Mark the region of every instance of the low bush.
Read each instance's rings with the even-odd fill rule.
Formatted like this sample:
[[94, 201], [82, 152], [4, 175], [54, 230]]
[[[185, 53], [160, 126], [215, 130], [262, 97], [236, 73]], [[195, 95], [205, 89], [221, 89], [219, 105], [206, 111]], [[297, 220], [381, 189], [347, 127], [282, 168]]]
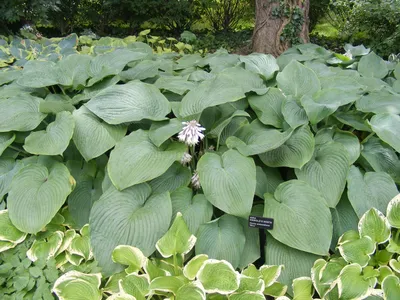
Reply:
[[[77, 229], [89, 223], [90, 231], [81, 232], [80, 237], [90, 241], [95, 260], [105, 278], [124, 271], [124, 267], [112, 260], [113, 250], [120, 245], [136, 247], [148, 258], [154, 253], [160, 240], [169, 231], [172, 220], [179, 212], [197, 242], [191, 255], [205, 254], [210, 259], [229, 261], [233, 269], [243, 270], [261, 257], [258, 230], [248, 226], [248, 216], [262, 216], [274, 219], [274, 228], [267, 233], [264, 260], [267, 265], [285, 265], [279, 280], [288, 287], [287, 294], [293, 295], [292, 280], [307, 275], [316, 260], [334, 254], [337, 240], [348, 230], [356, 230], [362, 216], [372, 207], [386, 212], [389, 201], [398, 194], [400, 137], [397, 129], [400, 125], [400, 66], [395, 59], [387, 62], [365, 47], [346, 45], [344, 54], [335, 53], [313, 44], [300, 45], [290, 49], [277, 59], [265, 54], [237, 55], [221, 50], [209, 55], [159, 52], [130, 36], [127, 40], [107, 38], [96, 41], [72, 35], [62, 39], [41, 39], [37, 42], [25, 39], [1, 40], [3, 70], [0, 76], [0, 207], [6, 210], [11, 225], [16, 227], [18, 238], [28, 233], [38, 237], [52, 227], [52, 220], [60, 214], [67, 220], [73, 220]], [[6, 247], [17, 247], [17, 239], [1, 239]], [[98, 283], [98, 275], [84, 279]]]

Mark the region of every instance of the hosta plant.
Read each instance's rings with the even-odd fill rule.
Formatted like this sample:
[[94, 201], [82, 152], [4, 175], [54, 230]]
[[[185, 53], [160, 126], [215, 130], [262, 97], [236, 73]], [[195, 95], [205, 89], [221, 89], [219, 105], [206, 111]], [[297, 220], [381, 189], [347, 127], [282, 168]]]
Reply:
[[[363, 46], [346, 46], [347, 55], [339, 55], [312, 44], [296, 46], [277, 59], [269, 55], [257, 54], [242, 56], [222, 51], [205, 55], [156, 54], [147, 43], [133, 42], [127, 45], [115, 45], [84, 54], [74, 47], [54, 61], [45, 56], [25, 63], [22, 69], [6, 68], [0, 74], [0, 205], [8, 211], [10, 221], [22, 235], [40, 233], [61, 210], [67, 210], [79, 228], [89, 223], [89, 237], [94, 257], [101, 267], [103, 277], [123, 272], [123, 265], [112, 260], [113, 250], [121, 244], [136, 247], [148, 258], [156, 251], [157, 242], [170, 228], [173, 219], [179, 211], [191, 232], [197, 239], [193, 255], [205, 254], [211, 259], [228, 261], [235, 270], [245, 268], [261, 256], [258, 230], [247, 227], [249, 214], [274, 218], [274, 227], [266, 236], [265, 264], [287, 266], [279, 278], [293, 295], [292, 279], [308, 275], [315, 260], [333, 253], [339, 237], [348, 230], [356, 229], [360, 218], [372, 207], [384, 212], [390, 200], [397, 195], [400, 178], [399, 94], [400, 64], [385, 61]], [[12, 246], [18, 241], [10, 240], [5, 245]]]

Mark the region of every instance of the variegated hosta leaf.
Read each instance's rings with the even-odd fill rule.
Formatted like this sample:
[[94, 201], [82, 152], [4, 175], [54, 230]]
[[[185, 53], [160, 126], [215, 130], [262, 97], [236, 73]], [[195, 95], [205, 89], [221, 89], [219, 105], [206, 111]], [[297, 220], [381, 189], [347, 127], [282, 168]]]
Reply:
[[197, 254], [206, 254], [213, 259], [220, 259], [228, 261], [232, 264], [234, 268], [237, 268], [240, 262], [241, 257], [246, 241], [246, 239], [243, 228], [237, 217], [225, 214], [225, 215], [208, 223], [201, 225], [197, 233], [197, 243], [195, 249]]
[[167, 232], [162, 238], [157, 241], [156, 246], [157, 250], [162, 256], [166, 258], [171, 256], [180, 255], [184, 255], [188, 253], [194, 246], [196, 242], [196, 238], [189, 230], [183, 218], [181, 213], [178, 212], [174, 221], [170, 228]]
[[381, 266], [378, 268], [379, 274], [378, 278], [378, 282], [382, 287], [382, 284], [385, 278], [391, 275], [394, 275], [394, 273], [390, 267], [388, 266]]
[[197, 274], [197, 278], [201, 283], [207, 293], [229, 294], [234, 292], [239, 288], [240, 280], [239, 275], [227, 261], [222, 260], [222, 261], [212, 259], [208, 259], [202, 266]]
[[135, 247], [127, 245], [119, 245], [113, 250], [112, 255], [112, 260], [117, 263], [128, 266], [129, 267], [125, 270], [129, 274], [134, 272], [138, 272], [141, 268], [143, 268], [147, 260], [141, 250]]
[[64, 237], [62, 241], [62, 243], [60, 247], [57, 251], [55, 256], [56, 256], [62, 253], [66, 250], [67, 250], [70, 245], [72, 241], [77, 235], [76, 231], [73, 229], [69, 229], [64, 232]]
[[265, 287], [268, 287], [274, 284], [278, 279], [284, 267], [283, 265], [264, 265], [260, 267], [259, 272], [265, 284]]
[[108, 170], [110, 178], [114, 185], [120, 190], [155, 178], [165, 173], [172, 164], [176, 161], [180, 161], [187, 148], [185, 144], [176, 142], [172, 142], [161, 148], [157, 147], [151, 142], [147, 131], [137, 130], [122, 139], [111, 153], [108, 165]]
[[39, 259], [43, 259], [47, 260], [52, 257], [54, 257], [60, 247], [61, 247], [64, 236], [64, 233], [60, 231], [56, 231], [47, 238], [47, 240], [35, 240], [30, 248], [27, 252], [27, 257], [33, 262]]
[[343, 242], [342, 244], [340, 239], [338, 248], [343, 258], [349, 263], [355, 263], [360, 265], [361, 267], [365, 267], [368, 263], [372, 254], [375, 253], [376, 245], [372, 239], [368, 235], [360, 238], [358, 237], [353, 240]]
[[84, 106], [82, 106], [72, 114], [75, 122], [75, 127], [73, 137], [73, 141], [79, 151], [86, 161], [88, 161], [103, 154], [108, 150], [115, 146], [115, 144], [125, 136], [128, 127], [121, 125], [112, 125], [105, 123]]
[[382, 244], [389, 240], [391, 233], [391, 228], [389, 223], [385, 216], [381, 212], [374, 208], [372, 208], [365, 213], [359, 222], [359, 231], [361, 237], [368, 236], [371, 238], [374, 243]]
[[73, 255], [77, 255], [82, 257], [86, 260], [87, 260], [91, 259], [93, 255], [92, 252], [90, 245], [90, 240], [89, 236], [84, 236], [76, 235], [72, 241], [71, 242], [68, 248], [68, 252]]
[[400, 282], [399, 278], [395, 275], [388, 275], [383, 281], [382, 286], [384, 292], [385, 298], [385, 299], [390, 300], [395, 300], [400, 298]]
[[14, 247], [18, 245], [17, 244], [13, 242], [5, 241], [0, 241], [0, 253], [8, 250], [14, 248]]
[[264, 300], [265, 298], [265, 296], [261, 293], [259, 292], [246, 291], [242, 292], [236, 293], [231, 294], [228, 298], [230, 300]]
[[133, 296], [128, 294], [120, 293], [115, 293], [117, 294], [112, 294], [111, 296], [106, 299], [108, 300], [138, 300]]
[[293, 282], [293, 287], [294, 299], [303, 300], [313, 300], [313, 296], [314, 292], [313, 285], [311, 278], [307, 277], [299, 277], [301, 278], [296, 278]]
[[197, 165], [197, 169], [200, 179], [200, 184], [203, 189], [205, 197], [214, 205], [226, 213], [240, 217], [247, 218], [251, 211], [256, 185], [256, 167], [253, 159], [242, 155], [238, 152], [231, 149], [222, 154], [222, 156], [215, 153], [207, 153], [201, 157]]
[[325, 199], [329, 207], [334, 208], [339, 202], [346, 184], [346, 180], [349, 168], [349, 158], [344, 147], [341, 144], [332, 142], [324, 145], [316, 149], [313, 157], [303, 168], [295, 170], [297, 178], [306, 182], [318, 190]]
[[258, 155], [264, 164], [270, 167], [280, 167], [301, 168], [312, 158], [314, 150], [314, 136], [310, 130], [308, 125], [300, 127], [296, 129], [288, 140], [284, 144], [277, 148]]
[[197, 273], [203, 264], [208, 258], [208, 256], [204, 254], [199, 254], [194, 257], [188, 262], [185, 265], [183, 270], [183, 274], [190, 280], [194, 280], [196, 276]]
[[236, 293], [244, 292], [245, 291], [249, 291], [258, 293], [262, 293], [265, 289], [265, 285], [264, 281], [260, 278], [254, 277], [249, 277], [242, 274], [241, 276], [240, 274], [240, 283], [239, 287], [236, 291]]
[[119, 283], [120, 291], [127, 294], [134, 296], [137, 300], [145, 300], [147, 295], [150, 293], [149, 285], [150, 285], [149, 279], [147, 274], [139, 275], [136, 273], [132, 273], [127, 276], [119, 281]]
[[270, 234], [267, 234], [265, 258], [266, 265], [283, 265], [285, 266], [280, 275], [279, 279], [279, 283], [275, 283], [265, 289], [264, 293], [276, 297], [285, 295], [286, 290], [288, 294], [293, 295], [292, 285], [292, 281], [296, 278], [310, 275], [310, 271], [316, 259], [321, 258], [317, 255], [316, 255], [298, 250], [287, 246], [274, 239]]
[[25, 139], [24, 149], [28, 152], [33, 154], [42, 155], [61, 155], [67, 148], [72, 137], [75, 125], [74, 120], [70, 112], [63, 111], [57, 114], [55, 121], [51, 123], [47, 126], [46, 130], [33, 132]]
[[339, 275], [338, 279], [338, 283], [339, 296], [342, 299], [362, 299], [370, 295], [374, 286], [371, 286], [371, 283], [369, 279], [364, 279], [362, 272], [362, 267], [357, 264], [351, 264], [345, 267], [344, 267]]
[[400, 273], [400, 261], [395, 259], [391, 259], [389, 262], [389, 265], [392, 269], [394, 271], [397, 273]]
[[[331, 214], [326, 203], [318, 191], [304, 182], [297, 180], [291, 180], [279, 185], [273, 196], [270, 194], [264, 194], [265, 201], [264, 216], [275, 219], [275, 224], [281, 224], [275, 226], [271, 233], [272, 236], [281, 242], [289, 246], [299, 250], [320, 255], [327, 255], [330, 245], [333, 232]], [[308, 235], [303, 233], [308, 231]]]
[[44, 228], [51, 220], [64, 203], [67, 197], [71, 192], [75, 183], [66, 166], [57, 162], [48, 167], [38, 163], [29, 164], [19, 171], [13, 180], [7, 200], [9, 215], [12, 222], [19, 230], [29, 233], [36, 233]]
[[398, 190], [392, 178], [387, 173], [381, 172], [367, 172], [364, 174], [356, 166], [351, 166], [347, 180], [348, 193], [348, 197], [357, 215], [361, 218], [366, 211], [372, 207], [376, 208], [380, 211], [386, 211], [388, 203], [398, 194]]
[[76, 271], [71, 271], [59, 277], [55, 283], [52, 291], [57, 295], [60, 300], [78, 299], [87, 300], [101, 300], [102, 298], [101, 292], [99, 288], [101, 283], [101, 274], [86, 274]]
[[321, 273], [327, 264], [327, 263], [328, 262], [323, 259], [320, 259], [316, 260], [311, 270], [311, 274], [312, 282], [315, 288], [319, 295], [323, 298], [330, 288], [330, 285], [325, 283], [321, 279]]
[[154, 292], [154, 291], [167, 292], [171, 292], [176, 295], [179, 289], [183, 286], [188, 283], [188, 280], [183, 276], [162, 276], [156, 278], [152, 280], [150, 284], [149, 289]]
[[199, 194], [193, 195], [193, 189], [186, 187], [181, 187], [172, 192], [171, 191], [172, 212], [174, 216], [179, 212], [181, 212], [184, 220], [192, 234], [196, 234], [198, 230], [199, 226], [210, 221], [212, 217], [213, 213], [213, 207], [212, 205], [203, 194]]
[[150, 186], [144, 183], [119, 191], [112, 186], [94, 203], [90, 216], [90, 238], [95, 258], [103, 269], [101, 270], [106, 274], [111, 274], [121, 269], [121, 267], [112, 262], [111, 257], [113, 250], [119, 245], [130, 245], [139, 248], [146, 257], [154, 252], [157, 240], [167, 231], [171, 221], [172, 213], [171, 201], [168, 193], [156, 194], [152, 194]]
[[18, 244], [24, 241], [27, 235], [27, 234], [20, 231], [13, 225], [9, 217], [8, 211], [6, 210], [1, 210], [0, 213], [0, 241], [4, 241], [13, 243]]
[[204, 289], [200, 283], [195, 281], [186, 284], [179, 288], [176, 294], [176, 300], [204, 300], [206, 299], [206, 295]]
[[387, 219], [391, 227], [400, 228], [400, 194], [399, 194], [390, 201], [387, 208]]
[[133, 81], [123, 85], [117, 85], [106, 88], [89, 101], [85, 106], [99, 117], [108, 123], [115, 125], [130, 122], [139, 121], [143, 119], [147, 119], [157, 121], [164, 120], [166, 115], [171, 111], [171, 108], [169, 102], [156, 86], [137, 81]]

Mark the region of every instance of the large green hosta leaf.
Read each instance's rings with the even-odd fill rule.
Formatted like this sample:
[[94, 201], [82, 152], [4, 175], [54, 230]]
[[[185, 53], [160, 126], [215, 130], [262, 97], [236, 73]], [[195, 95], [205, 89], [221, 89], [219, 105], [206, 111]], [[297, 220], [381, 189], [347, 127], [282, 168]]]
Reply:
[[133, 186], [122, 191], [119, 191], [112, 186], [94, 203], [90, 215], [91, 244], [93, 248], [93, 252], [95, 257], [105, 274], [109, 275], [122, 269], [121, 267], [113, 263], [111, 259], [111, 255], [115, 247], [119, 245], [130, 245], [139, 248], [146, 257], [154, 252], [157, 240], [161, 238], [168, 229], [171, 221], [172, 213], [172, 209], [170, 197], [168, 192], [160, 194], [152, 194], [150, 186], [145, 183]]
[[305, 110], [311, 123], [312, 124], [316, 124], [335, 112], [339, 107], [348, 104], [357, 100], [361, 97], [355, 93], [350, 93], [347, 91], [343, 91], [339, 89], [324, 89], [312, 95], [306, 95], [301, 98], [301, 103]]
[[24, 65], [24, 69], [21, 76], [17, 81], [19, 85], [32, 88], [37, 88], [55, 85], [59, 83], [59, 75], [61, 74], [54, 62], [49, 61], [35, 60], [31, 60]]
[[400, 183], [400, 161], [398, 156], [395, 150], [385, 143], [378, 138], [371, 137], [367, 142], [363, 144], [361, 155], [368, 163], [374, 171], [379, 172], [385, 172], [392, 176], [396, 183]]
[[351, 164], [355, 162], [360, 156], [361, 146], [359, 140], [357, 136], [350, 132], [340, 130], [334, 127], [330, 128], [325, 128], [318, 131], [315, 137], [317, 145], [322, 145], [327, 144], [333, 141], [342, 144], [347, 152], [349, 157], [349, 163]]
[[263, 125], [261, 122], [256, 119], [256, 120], [251, 123], [240, 128], [235, 134], [236, 136], [229, 137], [226, 142], [228, 147], [232, 148], [236, 148], [240, 153], [247, 156], [259, 154], [276, 149], [285, 143], [289, 139], [293, 132], [294, 131], [290, 129], [285, 131], [282, 131], [273, 127]]
[[300, 169], [295, 170], [297, 178], [306, 182], [318, 190], [325, 199], [329, 207], [335, 208], [340, 199], [345, 186], [349, 167], [349, 159], [344, 147], [338, 143], [333, 142], [324, 145], [316, 149], [314, 156], [307, 164]]
[[42, 155], [61, 155], [65, 151], [68, 146], [73, 134], [75, 125], [74, 120], [71, 113], [65, 111], [57, 114], [55, 121], [51, 123], [47, 126], [46, 130], [36, 132], [32, 132], [25, 140], [24, 149], [28, 152], [33, 154]]
[[183, 186], [188, 186], [190, 182], [192, 175], [190, 170], [188, 167], [184, 166], [179, 162], [174, 162], [171, 166], [165, 173], [158, 177], [148, 182], [150, 185], [154, 193], [161, 193], [167, 191], [171, 192]]
[[5, 99], [0, 99], [0, 109], [1, 113], [0, 124], [0, 132], [17, 131], [29, 131], [35, 129], [47, 115], [39, 112], [39, 106], [41, 99], [30, 95], [20, 95]]
[[10, 132], [6, 132], [4, 133], [0, 133], [0, 156], [1, 156], [6, 148], [12, 144], [16, 137], [14, 133]]
[[390, 200], [398, 194], [397, 188], [392, 178], [387, 173], [381, 172], [368, 172], [363, 174], [358, 167], [352, 166], [350, 169], [347, 180], [348, 184], [348, 197], [357, 215], [361, 218], [365, 212], [374, 207], [380, 211], [385, 211]]
[[59, 80], [62, 85], [69, 86], [73, 86], [75, 89], [81, 86], [85, 86], [86, 82], [89, 77], [89, 67], [92, 57], [88, 55], [76, 54], [72, 54], [60, 60], [57, 64], [59, 71], [59, 75], [62, 80]]
[[273, 194], [278, 186], [282, 183], [284, 182], [282, 178], [278, 168], [273, 168], [256, 166], [256, 176], [257, 182], [256, 186], [256, 190], [255, 194], [262, 199], [265, 193], [269, 193]]
[[267, 90], [261, 78], [256, 74], [238, 67], [225, 69], [214, 78], [205, 80], [196, 88], [192, 90], [183, 98], [180, 113], [183, 117], [194, 115], [200, 113], [206, 108], [230, 102], [234, 102], [246, 97], [245, 94], [251, 91], [255, 91], [259, 94], [264, 94]]
[[73, 140], [77, 148], [86, 161], [88, 161], [101, 155], [111, 148], [115, 146], [115, 144], [125, 136], [127, 129], [125, 126], [119, 125], [110, 125], [104, 122], [95, 115], [84, 106], [81, 106], [81, 108], [73, 112], [73, 116], [75, 123], [75, 127], [73, 136]]
[[282, 112], [282, 106], [285, 101], [285, 97], [282, 93], [278, 88], [270, 88], [266, 94], [260, 96], [258, 95], [252, 95], [248, 98], [250, 106], [257, 115], [258, 119], [265, 125], [271, 125], [277, 128], [282, 128], [284, 120]]
[[310, 276], [311, 270], [315, 260], [319, 259], [319, 256], [309, 253], [297, 250], [298, 249], [291, 248], [281, 243], [272, 237], [271, 235], [267, 234], [267, 237], [265, 249], [265, 263], [268, 265], [277, 265], [275, 266], [284, 265], [284, 267], [282, 272], [279, 277], [279, 282], [280, 282], [288, 286], [288, 292], [291, 296], [293, 294], [292, 285], [292, 281], [296, 278], [306, 276]]
[[253, 72], [262, 76], [264, 80], [269, 80], [273, 78], [276, 71], [279, 71], [279, 67], [274, 56], [267, 54], [253, 53], [246, 56], [240, 56], [239, 60], [245, 64], [245, 68]]
[[356, 106], [359, 111], [366, 112], [372, 112], [378, 114], [383, 113], [387, 113], [400, 114], [400, 95], [396, 93], [391, 92], [384, 90], [375, 91], [368, 94], [364, 96], [356, 102]]
[[1, 158], [0, 156], [0, 203], [5, 194], [6, 195], [9, 192], [14, 175], [23, 167], [23, 165], [20, 161], [16, 162], [14, 159], [10, 158]]
[[116, 187], [121, 190], [133, 185], [151, 180], [165, 173], [174, 162], [180, 160], [187, 149], [185, 144], [176, 142], [172, 142], [160, 148], [156, 146], [150, 141], [148, 131], [137, 130], [122, 139], [111, 153], [108, 168], [109, 175], [111, 180]]
[[256, 168], [252, 158], [245, 157], [235, 150], [229, 150], [221, 155], [214, 153], [207, 153], [198, 161], [197, 170], [200, 178], [200, 182], [206, 197], [212, 204], [226, 213], [245, 218], [247, 218], [250, 213], [256, 186]]
[[296, 129], [291, 136], [284, 144], [277, 148], [259, 155], [260, 158], [265, 165], [272, 167], [280, 167], [301, 168], [312, 158], [314, 150], [314, 143], [315, 145], [314, 136], [308, 126], [309, 125], [305, 125]]
[[179, 212], [182, 213], [184, 219], [190, 231], [194, 234], [196, 234], [199, 226], [211, 220], [213, 213], [213, 207], [212, 205], [203, 194], [199, 194], [193, 195], [193, 189], [186, 187], [181, 187], [171, 193], [172, 211], [173, 215], [175, 215]]
[[87, 108], [109, 124], [119, 124], [128, 122], [139, 121], [143, 119], [148, 119], [156, 121], [164, 120], [166, 115], [171, 111], [170, 104], [163, 94], [155, 86], [138, 81], [134, 81], [123, 85], [118, 85], [112, 86], [99, 93], [86, 104]]
[[305, 95], [311, 95], [317, 92], [321, 89], [320, 81], [314, 71], [303, 65], [300, 62], [293, 60], [278, 74], [276, 79], [278, 83], [278, 87], [287, 95], [291, 95], [297, 98], [300, 98]]
[[380, 57], [373, 52], [372, 52], [367, 55], [362, 57], [359, 62], [358, 67], [358, 69], [359, 73], [365, 77], [373, 77], [381, 79], [385, 77], [386, 76], [388, 72], [388, 68], [386, 62]]
[[273, 237], [283, 243], [289, 246], [303, 251], [320, 255], [327, 255], [329, 250], [333, 230], [331, 214], [329, 208], [319, 192], [304, 182], [296, 180], [292, 180], [281, 184], [277, 189], [274, 194], [264, 194], [265, 200], [264, 217], [274, 218], [274, 229], [270, 232]]
[[19, 171], [12, 181], [11, 189], [8, 196], [7, 201], [10, 218], [13, 223], [19, 230], [29, 233], [36, 233], [43, 229], [51, 220], [64, 203], [67, 196], [71, 193], [74, 182], [66, 166], [60, 163], [55, 163], [48, 168], [38, 163], [28, 165]]
[[380, 138], [385, 142], [391, 146], [398, 152], [400, 152], [400, 134], [398, 130], [400, 127], [400, 116], [396, 114], [380, 114], [375, 116], [370, 120], [370, 124], [373, 130], [378, 136]]
[[246, 239], [243, 228], [238, 218], [228, 215], [223, 215], [223, 216], [210, 222], [200, 226], [196, 236], [197, 238], [197, 242], [195, 248], [197, 254], [206, 254], [209, 258], [229, 261], [235, 269], [238, 267], [244, 247], [245, 247]]

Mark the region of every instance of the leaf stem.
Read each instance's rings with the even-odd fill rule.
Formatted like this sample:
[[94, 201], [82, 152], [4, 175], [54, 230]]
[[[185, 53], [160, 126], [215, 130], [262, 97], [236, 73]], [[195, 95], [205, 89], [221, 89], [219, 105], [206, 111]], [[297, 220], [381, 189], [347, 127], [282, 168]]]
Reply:
[[7, 146], [11, 149], [12, 149], [20, 153], [21, 154], [23, 154], [23, 156], [27, 156], [31, 154], [27, 152], [22, 149], [19, 148], [11, 145]]
[[375, 135], [375, 132], [371, 132], [361, 143], [362, 144], [366, 143], [371, 137]]

